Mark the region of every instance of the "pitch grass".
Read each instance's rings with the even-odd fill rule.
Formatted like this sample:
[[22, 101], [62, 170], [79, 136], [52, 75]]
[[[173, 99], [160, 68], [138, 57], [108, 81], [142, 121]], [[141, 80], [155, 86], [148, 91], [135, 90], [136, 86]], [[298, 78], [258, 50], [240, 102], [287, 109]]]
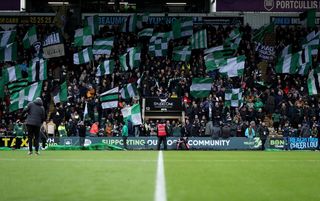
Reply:
[[[58, 200], [69, 201], [91, 200], [126, 201], [154, 201], [157, 158], [158, 152], [154, 151], [45, 151], [39, 156], [27, 156], [25, 151], [0, 152], [0, 200], [7, 201], [54, 201]], [[203, 152], [199, 151], [185, 152], [168, 151], [164, 153], [165, 176], [168, 201], [243, 201], [273, 201], [277, 200], [304, 201], [320, 201], [319, 189], [320, 185], [320, 152], [239, 152]]]

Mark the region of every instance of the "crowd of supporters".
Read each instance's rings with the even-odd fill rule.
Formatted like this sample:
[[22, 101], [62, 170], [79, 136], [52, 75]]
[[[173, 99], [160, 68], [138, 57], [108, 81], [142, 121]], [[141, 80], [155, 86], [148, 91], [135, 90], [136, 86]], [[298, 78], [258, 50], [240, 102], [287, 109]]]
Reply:
[[[255, 44], [252, 40], [253, 31], [250, 25], [239, 25], [243, 36], [235, 55], [246, 55], [244, 75], [240, 77], [228, 78], [221, 76], [217, 71], [207, 72], [203, 57], [203, 50], [193, 50], [190, 62], [176, 62], [171, 59], [172, 47], [188, 44], [188, 40], [184, 38], [169, 41], [168, 57], [153, 57], [148, 54], [148, 38], [139, 39], [136, 33], [122, 33], [117, 26], [102, 26], [96, 38], [115, 36], [115, 41], [110, 58], [114, 58], [116, 65], [113, 74], [96, 77], [97, 67], [101, 58], [90, 64], [80, 65], [73, 65], [73, 54], [79, 50], [72, 45], [73, 34], [65, 35], [65, 46], [66, 56], [48, 60], [48, 79], [44, 82], [41, 96], [47, 116], [47, 121], [44, 128], [49, 136], [79, 136], [78, 128], [84, 124], [87, 126], [87, 135], [94, 136], [120, 136], [122, 119], [121, 108], [147, 97], [169, 97], [181, 100], [185, 114], [185, 121], [171, 120], [166, 121], [169, 136], [185, 136], [240, 137], [245, 136], [247, 128], [253, 128], [257, 137], [262, 123], [266, 125], [272, 133], [288, 136], [317, 136], [320, 128], [320, 102], [317, 96], [308, 96], [307, 81], [307, 76], [282, 74], [275, 74], [275, 60], [267, 65], [265, 78], [262, 78], [262, 73], [258, 67], [260, 61], [255, 50]], [[102, 110], [98, 95], [117, 86], [122, 87], [126, 84], [136, 82], [143, 74], [145, 78], [139, 87], [140, 99], [120, 100], [118, 108]], [[5, 89], [5, 98], [1, 101], [0, 110], [0, 134], [17, 135], [23, 128], [24, 115], [19, 111], [9, 113], [10, 97], [7, 87]], [[313, 30], [298, 26], [292, 27], [283, 27], [277, 26], [274, 33], [277, 56], [287, 44], [293, 44], [293, 48], [299, 49], [301, 40]], [[194, 25], [194, 31], [205, 28], [207, 32], [208, 47], [221, 46], [235, 26]], [[143, 44], [140, 67], [126, 72], [120, 70], [119, 55], [124, 54], [127, 48], [139, 45]], [[211, 76], [214, 80], [209, 97], [201, 99], [194, 98], [190, 94], [190, 87], [193, 77], [206, 77]], [[33, 50], [25, 50], [22, 45], [22, 39], [30, 26], [24, 25], [17, 25], [18, 55], [24, 77], [27, 77], [26, 66], [34, 54]], [[143, 125], [133, 126], [128, 122], [129, 136], [156, 136], [157, 120], [143, 120]], [[243, 104], [240, 108], [231, 108], [224, 105], [225, 89], [240, 88], [244, 89]], [[68, 102], [53, 105], [52, 96], [63, 81], [67, 81], [68, 89]], [[46, 35], [58, 30], [54, 25], [37, 25], [38, 40], [42, 41]], [[171, 26], [162, 24], [155, 27], [155, 32], [170, 31]], [[88, 106], [88, 118], [84, 119], [83, 114], [86, 102]], [[12, 65], [15, 63], [2, 63], [1, 68]], [[314, 66], [318, 61], [318, 57], [313, 57]]]

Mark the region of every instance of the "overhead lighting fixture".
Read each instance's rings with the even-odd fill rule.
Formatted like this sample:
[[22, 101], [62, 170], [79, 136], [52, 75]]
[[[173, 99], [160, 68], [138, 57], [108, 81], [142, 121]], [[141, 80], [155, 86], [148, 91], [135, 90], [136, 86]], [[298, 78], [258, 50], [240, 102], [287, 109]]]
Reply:
[[184, 2], [167, 2], [166, 5], [177, 6], [184, 6], [188, 3]]
[[49, 5], [69, 5], [69, 2], [48, 2]]

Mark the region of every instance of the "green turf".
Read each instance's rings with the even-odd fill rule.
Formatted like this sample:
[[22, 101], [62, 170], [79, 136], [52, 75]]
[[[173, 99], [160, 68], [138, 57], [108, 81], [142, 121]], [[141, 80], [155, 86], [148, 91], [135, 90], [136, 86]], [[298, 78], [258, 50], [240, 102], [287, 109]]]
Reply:
[[[1, 151], [0, 156], [0, 200], [7, 201], [36, 201], [40, 200], [49, 201], [66, 201], [93, 200], [150, 201], [154, 200], [155, 178], [158, 152], [154, 151], [45, 151], [39, 156], [27, 156], [25, 151]], [[164, 153], [164, 160], [168, 201], [194, 201], [211, 200], [227, 201], [234, 200], [238, 201], [247, 200], [272, 201], [279, 200], [302, 201], [320, 201], [319, 189], [320, 185], [320, 152], [208, 152], [204, 151], [182, 152], [170, 151]]]

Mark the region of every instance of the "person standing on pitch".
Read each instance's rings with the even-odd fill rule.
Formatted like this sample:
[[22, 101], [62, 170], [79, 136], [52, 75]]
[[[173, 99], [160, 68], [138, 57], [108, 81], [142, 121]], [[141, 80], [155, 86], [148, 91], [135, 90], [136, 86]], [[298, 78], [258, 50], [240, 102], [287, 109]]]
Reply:
[[127, 143], [128, 133], [128, 129], [127, 122], [121, 123], [122, 125], [122, 129], [121, 133], [122, 135], [124, 148], [127, 149]]
[[33, 150], [32, 149], [33, 142], [34, 140], [35, 152], [36, 150], [36, 155], [39, 155], [39, 136], [40, 128], [43, 123], [45, 119], [45, 111], [43, 105], [43, 103], [40, 97], [39, 97], [34, 100], [34, 101], [29, 103], [23, 112], [27, 114], [26, 124], [28, 133], [29, 149], [28, 155], [31, 155]]
[[166, 125], [164, 120], [162, 120], [159, 124], [158, 122], [157, 129], [158, 137], [157, 150], [160, 150], [161, 143], [163, 142], [164, 148], [164, 150], [167, 150], [167, 142], [166, 138], [167, 134], [168, 133], [166, 129]]

